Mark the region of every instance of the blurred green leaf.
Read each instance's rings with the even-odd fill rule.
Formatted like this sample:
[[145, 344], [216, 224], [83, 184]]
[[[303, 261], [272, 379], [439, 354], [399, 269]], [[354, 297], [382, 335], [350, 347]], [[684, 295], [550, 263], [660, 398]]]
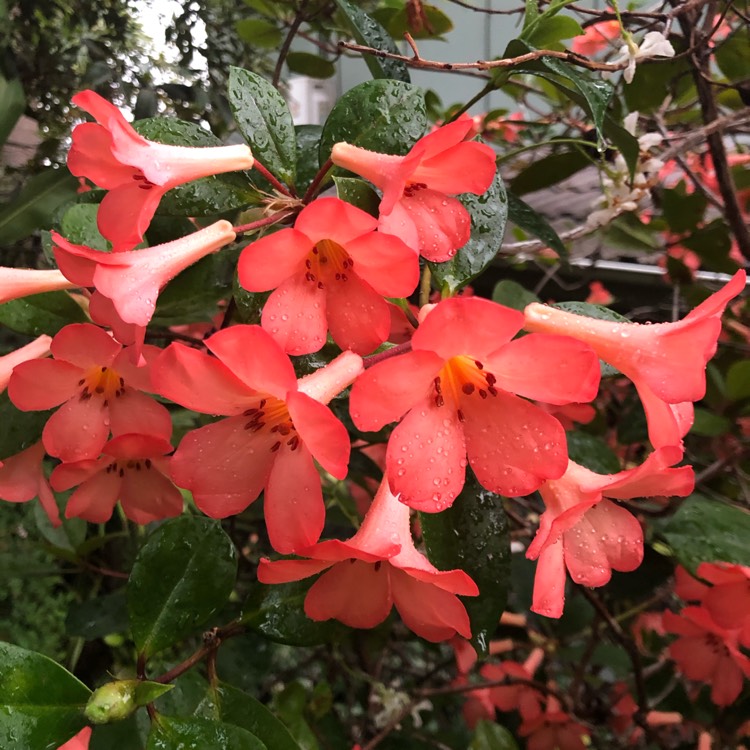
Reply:
[[52, 411], [20, 411], [10, 401], [7, 390], [0, 394], [0, 424], [2, 428], [0, 432], [0, 460], [10, 457], [29, 447], [40, 440], [44, 425], [51, 415]]
[[509, 190], [507, 195], [508, 201], [509, 220], [521, 229], [543, 241], [561, 257], [567, 257], [568, 252], [557, 233], [543, 216]]
[[239, 37], [252, 47], [258, 47], [271, 49], [280, 46], [283, 37], [281, 30], [274, 24], [264, 19], [258, 18], [240, 19], [235, 24], [235, 28]]
[[286, 63], [290, 71], [296, 73], [318, 79], [326, 79], [332, 77], [336, 72], [335, 66], [331, 61], [326, 59], [321, 56], [306, 52], [290, 52], [286, 58]]
[[42, 334], [54, 335], [68, 324], [86, 322], [87, 318], [81, 307], [64, 291], [56, 291], [32, 295], [10, 301], [0, 305], [0, 323], [17, 332], [36, 337]]
[[556, 184], [591, 165], [591, 160], [583, 151], [576, 150], [554, 153], [534, 161], [527, 167], [519, 172], [511, 181], [510, 188], [515, 195], [522, 195], [526, 193], [537, 191]]
[[570, 16], [555, 15], [551, 17], [542, 18], [536, 23], [532, 32], [526, 39], [533, 46], [539, 48], [546, 48], [560, 41], [574, 37], [583, 34], [583, 30], [578, 22]]
[[598, 474], [614, 474], [620, 472], [622, 468], [618, 457], [600, 437], [576, 430], [570, 430], [566, 432], [569, 459]]
[[404, 4], [393, 13], [386, 14], [376, 11], [373, 15], [382, 22], [390, 35], [395, 39], [403, 39], [405, 33], [410, 33], [413, 39], [433, 39], [451, 31], [453, 27], [453, 22], [444, 12], [434, 5], [424, 3], [420, 3], [423, 12], [427, 22], [420, 28], [411, 23]]
[[256, 737], [246, 730], [234, 725], [196, 718], [185, 719], [168, 717], [160, 715], [154, 723], [145, 750], [270, 750]]
[[18, 79], [7, 80], [0, 74], [0, 146], [3, 145], [12, 131], [16, 123], [23, 113], [26, 105], [26, 102], [23, 87]]
[[482, 719], [475, 728], [468, 750], [518, 750], [518, 746], [511, 733], [508, 729], [497, 724]]
[[727, 395], [733, 400], [738, 401], [743, 399], [750, 398], [750, 361], [735, 361], [730, 367], [727, 373], [726, 384]]
[[732, 426], [731, 420], [725, 416], [717, 414], [702, 408], [696, 408], [694, 414], [694, 421], [689, 434], [707, 437], [715, 437], [726, 434], [731, 430]]
[[727, 40], [717, 46], [715, 53], [715, 59], [721, 71], [730, 82], [747, 81], [750, 74], [750, 29], [745, 25], [739, 25]]
[[336, 186], [337, 196], [342, 200], [347, 202], [377, 218], [379, 211], [380, 198], [370, 185], [370, 184], [358, 178], [338, 177], [334, 177], [333, 179]]
[[218, 523], [208, 518], [182, 516], [166, 522], [153, 532], [141, 548], [135, 561], [127, 588], [128, 608], [133, 639], [139, 652], [148, 657], [190, 635], [226, 602], [234, 585], [237, 568], [237, 557], [234, 545]]
[[128, 628], [128, 615], [125, 589], [79, 603], [75, 603], [71, 606], [66, 619], [65, 628], [68, 635], [93, 640], [114, 633], [125, 633]]
[[533, 293], [529, 291], [515, 281], [508, 279], [503, 279], [495, 285], [492, 295], [492, 300], [507, 307], [521, 311], [529, 304], [542, 301]]

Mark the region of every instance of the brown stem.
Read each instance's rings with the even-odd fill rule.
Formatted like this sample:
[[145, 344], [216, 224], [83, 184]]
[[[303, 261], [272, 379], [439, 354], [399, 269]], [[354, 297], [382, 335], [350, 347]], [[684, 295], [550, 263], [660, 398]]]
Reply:
[[293, 39], [302, 23], [307, 19], [303, 11], [310, 0], [302, 0], [297, 10], [297, 12], [290, 26], [286, 37], [280, 49], [279, 54], [274, 71], [272, 81], [272, 85], [277, 88], [280, 80], [282, 67], [290, 49]]
[[292, 215], [293, 211], [288, 210], [284, 210], [275, 213], [263, 219], [244, 225], [233, 227], [233, 231], [237, 234], [249, 232], [254, 230], [280, 221]]
[[307, 204], [316, 196], [320, 186], [326, 175], [334, 165], [330, 157], [320, 168], [307, 189], [302, 199], [303, 204]]
[[282, 183], [257, 159], [254, 159], [253, 168], [258, 170], [259, 173], [269, 181], [274, 188], [282, 194], [288, 197], [294, 197], [294, 191]]
[[365, 369], [371, 367], [377, 363], [398, 355], [411, 351], [411, 341], [407, 341], [392, 347], [382, 352], [363, 358], [363, 365]]

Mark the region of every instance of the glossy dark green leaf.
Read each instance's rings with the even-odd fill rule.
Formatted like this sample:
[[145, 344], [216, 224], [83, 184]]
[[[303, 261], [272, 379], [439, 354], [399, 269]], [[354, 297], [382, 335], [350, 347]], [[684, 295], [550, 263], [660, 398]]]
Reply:
[[152, 533], [138, 553], [127, 588], [128, 606], [132, 635], [138, 651], [148, 657], [190, 635], [225, 603], [234, 585], [237, 567], [237, 558], [234, 546], [219, 524], [211, 519], [189, 516], [182, 516], [166, 522]]
[[735, 361], [730, 367], [727, 373], [726, 380], [726, 390], [729, 397], [734, 400], [740, 400], [750, 398], [750, 360]]
[[225, 683], [221, 683], [215, 688], [210, 688], [206, 699], [198, 708], [196, 714], [209, 719], [214, 719], [246, 729], [263, 742], [271, 750], [300, 750], [300, 746], [296, 742], [285, 725], [265, 706], [247, 693]]
[[546, 243], [548, 247], [554, 250], [562, 257], [567, 257], [568, 251], [556, 232], [543, 216], [512, 192], [507, 191], [509, 220], [521, 229]]
[[[380, 23], [348, 0], [335, 0], [347, 24], [357, 43], [398, 55], [399, 51], [393, 39]], [[391, 79], [410, 82], [409, 72], [405, 64], [401, 61], [384, 58], [379, 58], [374, 55], [364, 55], [363, 58], [374, 79]]]
[[482, 487], [468, 466], [466, 482], [461, 493], [450, 508], [438, 514], [420, 513], [420, 522], [429, 559], [440, 570], [462, 569], [476, 582], [480, 592], [479, 597], [462, 597], [471, 621], [472, 643], [479, 654], [487, 654], [490, 640], [506, 605], [510, 578], [510, 537], [507, 519], [500, 497]]
[[[173, 216], [211, 216], [238, 209], [258, 200], [258, 193], [243, 173], [226, 173], [201, 178], [176, 187], [166, 193], [162, 198], [157, 209], [158, 215]], [[221, 141], [212, 133], [194, 123], [166, 117], [157, 117], [135, 122], [134, 127], [142, 136], [151, 140], [169, 145], [196, 147], [214, 147], [222, 145]]]
[[546, 48], [562, 40], [569, 39], [583, 33], [583, 30], [578, 22], [570, 16], [556, 15], [551, 17], [541, 18], [535, 26], [531, 34], [527, 37], [527, 41], [533, 46], [541, 49]]
[[652, 112], [662, 105], [667, 95], [674, 93], [677, 86], [694, 85], [690, 73], [690, 63], [686, 59], [660, 59], [658, 64], [637, 65], [633, 80], [631, 84], [624, 86], [624, 99], [630, 112], [637, 111], [644, 113]]
[[497, 283], [493, 289], [492, 298], [493, 301], [516, 310], [523, 311], [528, 304], [541, 301], [535, 294], [514, 281], [509, 279], [504, 279]]
[[750, 565], [750, 547], [747, 542], [750, 537], [750, 513], [743, 509], [695, 493], [686, 499], [675, 514], [669, 520], [656, 522], [657, 531], [667, 541], [675, 556], [683, 566], [694, 572], [700, 563], [721, 561], [743, 565]]
[[125, 633], [128, 628], [128, 615], [125, 591], [122, 589], [115, 592], [80, 603], [74, 603], [69, 610], [65, 624], [66, 632], [72, 636], [93, 640], [114, 633]]
[[139, 681], [135, 689], [135, 702], [137, 706], [145, 706], [175, 688], [175, 684], [166, 684], [150, 681]]
[[346, 628], [336, 621], [315, 622], [307, 618], [304, 611], [304, 599], [313, 581], [309, 579], [291, 583], [274, 585], [256, 584], [244, 604], [240, 622], [272, 641], [285, 644], [301, 646], [312, 645], [340, 640], [346, 632]]
[[25, 108], [26, 102], [23, 87], [18, 79], [7, 80], [0, 74], [0, 146], [3, 145], [12, 131], [16, 123], [23, 113]]
[[60, 511], [61, 525], [56, 527], [53, 526], [47, 514], [40, 503], [34, 503], [34, 518], [37, 528], [44, 539], [55, 547], [74, 553], [85, 542], [87, 531], [87, 522], [80, 518], [65, 519], [63, 511], [67, 500], [71, 492], [64, 493], [55, 493], [56, 502]]
[[138, 714], [134, 714], [127, 719], [113, 724], [94, 726], [90, 741], [89, 750], [145, 750], [146, 733], [138, 722]]
[[232, 66], [229, 76], [227, 94], [231, 108], [240, 131], [252, 149], [255, 157], [273, 174], [284, 182], [291, 183], [295, 180], [296, 155], [296, 141], [293, 120], [287, 104], [279, 92], [266, 80], [253, 72]]
[[17, 332], [36, 337], [42, 334], [54, 335], [62, 328], [68, 324], [86, 322], [87, 318], [81, 307], [64, 291], [56, 291], [33, 295], [10, 301], [0, 305], [0, 323]]
[[519, 172], [512, 180], [510, 184], [511, 191], [517, 196], [536, 191], [556, 184], [591, 165], [591, 160], [583, 151], [576, 150], [554, 153], [532, 162], [529, 166]]
[[423, 91], [414, 85], [399, 81], [381, 79], [364, 82], [346, 92], [335, 104], [324, 125], [320, 143], [319, 160], [322, 165], [329, 158], [334, 144], [341, 141], [367, 149], [384, 153], [404, 155], [424, 133], [427, 126], [426, 111]]
[[64, 213], [61, 221], [60, 232], [66, 239], [75, 244], [84, 245], [96, 250], [105, 251], [111, 251], [111, 245], [100, 233], [97, 224], [98, 204], [81, 203], [72, 205]]
[[44, 655], [30, 651], [11, 644], [0, 642], [0, 746], [14, 750], [54, 750], [80, 731], [86, 723], [82, 712], [92, 691], [61, 666]]
[[575, 430], [570, 430], [566, 432], [569, 459], [598, 474], [613, 474], [619, 472], [622, 468], [616, 455], [602, 439], [594, 435]]
[[49, 229], [55, 213], [63, 204], [75, 198], [78, 181], [66, 169], [49, 169], [30, 178], [26, 183], [20, 193], [0, 208], [0, 246], [10, 245], [40, 229]]
[[311, 691], [307, 686], [302, 684], [300, 680], [294, 680], [284, 686], [282, 690], [274, 696], [273, 705], [274, 709], [283, 720], [298, 744], [305, 750], [321, 750], [315, 734], [309, 724], [307, 715], [313, 699], [312, 695], [318, 686]]
[[274, 24], [262, 18], [249, 18], [240, 20], [235, 23], [235, 27], [238, 35], [242, 40], [252, 47], [269, 48], [274, 48], [279, 46], [283, 38], [281, 30]]
[[510, 731], [501, 725], [487, 721], [481, 720], [475, 728], [468, 750], [518, 750], [518, 746]]
[[326, 59], [321, 56], [306, 52], [290, 52], [286, 58], [286, 63], [290, 71], [296, 73], [319, 79], [326, 79], [332, 77], [336, 72], [336, 67], [331, 61]]
[[341, 177], [333, 177], [336, 186], [337, 196], [341, 199], [370, 214], [377, 218], [379, 211], [380, 197], [366, 181], [357, 178]]
[[20, 411], [11, 403], [7, 390], [0, 394], [0, 435], [0, 460], [7, 458], [29, 447], [40, 440], [44, 425], [51, 415], [52, 411]]
[[266, 745], [248, 731], [237, 726], [198, 718], [182, 719], [167, 717], [160, 714], [152, 727], [145, 750], [267, 750]]
[[698, 435], [704, 437], [716, 437], [726, 434], [731, 431], [733, 425], [732, 420], [725, 416], [702, 408], [695, 408], [694, 413], [694, 420], [690, 432], [693, 435]]
[[318, 159], [318, 149], [323, 126], [315, 125], [295, 125], [297, 158], [296, 165], [296, 187], [301, 196], [316, 176], [319, 168]]
[[508, 216], [508, 204], [506, 192], [499, 173], [497, 173], [490, 187], [483, 195], [465, 194], [458, 197], [471, 216], [471, 235], [469, 240], [456, 254], [451, 260], [441, 263], [430, 263], [433, 280], [441, 287], [447, 287], [453, 292], [464, 286], [481, 273], [494, 259], [502, 243]]

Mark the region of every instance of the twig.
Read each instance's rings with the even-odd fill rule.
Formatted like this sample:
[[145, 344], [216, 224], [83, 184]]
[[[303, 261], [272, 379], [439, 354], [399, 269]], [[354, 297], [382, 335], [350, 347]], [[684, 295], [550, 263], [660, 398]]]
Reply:
[[256, 158], [254, 161], [253, 168], [257, 169], [272, 185], [277, 190], [288, 197], [295, 197], [293, 191], [288, 187], [282, 183]]
[[287, 209], [275, 213], [263, 219], [244, 225], [236, 227], [233, 227], [233, 231], [237, 234], [249, 232], [254, 230], [280, 221], [292, 215], [293, 211]]
[[411, 351], [411, 341], [407, 341], [392, 347], [382, 352], [368, 356], [363, 358], [363, 366], [366, 369], [382, 361], [401, 354]]
[[272, 85], [277, 88], [280, 80], [284, 61], [285, 61], [294, 38], [300, 26], [307, 19], [303, 11], [310, 0], [301, 0], [295, 16], [290, 26], [286, 37], [280, 49], [273, 75], [272, 81]]
[[307, 189], [302, 199], [303, 204], [307, 204], [317, 195], [319, 188], [325, 177], [332, 167], [334, 166], [332, 160], [329, 158], [320, 168]]

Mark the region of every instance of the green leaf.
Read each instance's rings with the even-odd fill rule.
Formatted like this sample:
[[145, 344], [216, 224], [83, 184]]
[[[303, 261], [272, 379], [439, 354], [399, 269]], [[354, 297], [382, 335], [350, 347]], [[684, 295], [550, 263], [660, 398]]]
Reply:
[[336, 72], [336, 67], [331, 61], [326, 59], [321, 56], [306, 52], [290, 52], [286, 58], [286, 63], [290, 71], [303, 75], [319, 79], [326, 79], [332, 77]]
[[569, 16], [556, 15], [551, 17], [541, 18], [530, 35], [526, 40], [533, 46], [539, 48], [546, 48], [560, 41], [574, 37], [583, 34], [583, 30], [580, 25], [576, 20]]
[[50, 168], [30, 178], [17, 196], [0, 209], [0, 246], [11, 245], [39, 229], [47, 228], [51, 225], [54, 214], [61, 205], [75, 198], [78, 182], [67, 170]]
[[742, 509], [695, 493], [686, 499], [675, 514], [666, 521], [656, 522], [656, 527], [662, 537], [666, 539], [680, 563], [689, 570], [694, 573], [701, 562], [710, 562], [721, 561], [742, 565], [750, 565], [750, 547], [747, 542], [750, 537], [750, 513]]
[[[166, 193], [162, 198], [157, 209], [157, 214], [169, 216], [194, 216], [198, 217], [213, 216], [240, 208], [258, 201], [258, 192], [242, 173], [228, 173], [201, 178], [176, 187]], [[215, 147], [223, 144], [215, 135], [196, 124], [169, 117], [155, 117], [133, 123], [137, 132], [150, 140], [169, 145], [196, 147]]]
[[296, 742], [285, 725], [265, 706], [247, 693], [225, 683], [221, 683], [215, 688], [211, 688], [205, 700], [197, 709], [196, 715], [214, 719], [246, 729], [263, 742], [271, 750], [300, 750], [300, 746]]
[[682, 233], [693, 230], [702, 222], [707, 204], [707, 198], [700, 192], [696, 191], [689, 194], [685, 192], [685, 186], [672, 189], [664, 189], [661, 193], [661, 206], [663, 214], [671, 229], [678, 233]]
[[166, 522], [151, 535], [140, 550], [134, 564], [127, 589], [129, 615], [133, 639], [139, 652], [148, 657], [190, 635], [226, 602], [234, 585], [237, 568], [237, 555], [233, 544], [217, 522], [203, 517], [183, 516]]
[[319, 167], [317, 155], [322, 130], [322, 126], [316, 125], [295, 125], [296, 139], [296, 186], [301, 195], [306, 190], [317, 174]]
[[468, 466], [466, 482], [462, 491], [451, 507], [438, 514], [419, 513], [424, 540], [429, 559], [440, 570], [462, 569], [476, 582], [480, 592], [479, 597], [462, 597], [471, 621], [472, 643], [479, 654], [487, 655], [490, 641], [506, 605], [510, 576], [510, 537], [506, 515], [500, 497], [482, 487]]
[[11, 403], [7, 390], [0, 394], [0, 435], [0, 460], [10, 457], [36, 443], [40, 438], [45, 424], [51, 415], [52, 411], [20, 411]]
[[740, 25], [727, 40], [717, 46], [715, 53], [715, 59], [721, 71], [730, 82], [747, 81], [750, 70], [750, 29], [745, 25]]
[[492, 298], [493, 301], [516, 310], [523, 311], [528, 304], [541, 301], [534, 293], [529, 291], [515, 281], [508, 279], [504, 279], [497, 283], [493, 289]]
[[7, 80], [0, 74], [0, 146], [4, 144], [18, 120], [24, 112], [26, 102], [23, 87], [18, 79]]
[[644, 113], [650, 113], [659, 108], [665, 100], [665, 96], [675, 92], [676, 87], [686, 85], [693, 86], [690, 74], [690, 63], [685, 59], [677, 59], [673, 60], [661, 59], [657, 65], [637, 65], [632, 84], [624, 86], [624, 99], [630, 112], [637, 111]]
[[[335, 0], [341, 11], [348, 27], [359, 44], [397, 54], [399, 51], [393, 39], [378, 21], [368, 15], [349, 0]], [[384, 58], [379, 58], [374, 55], [364, 55], [363, 59], [374, 79], [391, 79], [410, 82], [409, 72], [405, 64], [401, 61]]]
[[315, 622], [307, 618], [304, 611], [304, 599], [311, 585], [310, 581], [303, 580], [286, 584], [265, 585], [259, 583], [253, 588], [244, 605], [239, 621], [270, 640], [279, 643], [300, 646], [314, 645], [341, 640], [347, 629], [336, 621]]
[[441, 287], [447, 286], [453, 292], [464, 286], [481, 273], [494, 259], [502, 243], [508, 215], [508, 204], [506, 192], [498, 171], [489, 189], [483, 195], [465, 194], [458, 197], [471, 216], [471, 235], [469, 241], [448, 261], [441, 263], [429, 263], [433, 278]]
[[280, 29], [274, 24], [266, 20], [257, 18], [239, 20], [235, 24], [235, 28], [239, 37], [245, 42], [253, 47], [270, 48], [275, 48], [280, 45], [283, 37]]
[[142, 726], [139, 727], [137, 713], [127, 719], [113, 724], [99, 725], [93, 728], [90, 742], [89, 750], [144, 750], [145, 742], [145, 733]]
[[144, 706], [151, 703], [164, 694], [174, 689], [175, 684], [166, 684], [150, 681], [140, 681], [136, 687], [134, 699], [137, 706]]
[[750, 361], [737, 361], [732, 364], [727, 372], [726, 383], [727, 394], [732, 400], [737, 401], [750, 397]]
[[556, 184], [591, 165], [592, 161], [584, 152], [578, 149], [550, 154], [533, 162], [527, 167], [519, 172], [511, 181], [510, 188], [514, 194], [519, 195], [540, 190]]
[[363, 148], [384, 153], [401, 155], [406, 154], [418, 139], [424, 134], [427, 124], [424, 95], [421, 89], [411, 84], [399, 81], [381, 79], [364, 82], [346, 92], [336, 103], [323, 126], [318, 160], [322, 165], [330, 156], [333, 145], [341, 141]]
[[379, 196], [368, 183], [363, 180], [357, 178], [339, 177], [334, 177], [333, 179], [336, 186], [337, 196], [341, 199], [370, 214], [375, 217], [378, 216], [380, 200]]
[[411, 34], [414, 39], [435, 39], [452, 30], [454, 25], [451, 20], [445, 13], [435, 6], [421, 3], [422, 9], [428, 22], [421, 28], [415, 28], [410, 21], [405, 5], [389, 15], [386, 25], [388, 33], [395, 39], [402, 39], [407, 32]]
[[566, 431], [569, 459], [598, 474], [614, 474], [620, 472], [622, 468], [616, 455], [602, 439], [596, 436], [579, 431]]
[[74, 637], [80, 637], [90, 640], [101, 638], [113, 633], [125, 633], [128, 628], [128, 615], [125, 591], [122, 589], [112, 593], [80, 603], [73, 604], [69, 610], [65, 624], [65, 629], [67, 634]]
[[42, 334], [54, 335], [68, 324], [86, 322], [87, 318], [81, 307], [64, 291], [56, 291], [32, 295], [10, 301], [0, 305], [0, 323], [17, 332], [36, 337]]
[[[34, 503], [34, 518], [37, 528], [44, 539], [58, 549], [74, 552], [85, 542], [87, 530], [87, 522], [80, 518], [74, 518], [66, 519], [61, 511], [61, 526], [53, 527], [47, 514], [40, 503]], [[58, 507], [63, 510], [70, 492], [56, 493], [55, 497]], [[60, 501], [65, 498], [63, 502]]]
[[198, 718], [180, 719], [159, 715], [154, 723], [145, 750], [267, 750], [266, 745], [247, 731], [237, 726]]
[[560, 257], [567, 257], [568, 251], [556, 232], [543, 216], [512, 192], [507, 191], [509, 220], [526, 232], [536, 237], [547, 244], [550, 248], [556, 251]]
[[45, 656], [7, 643], [0, 643], [0, 737], [10, 750], [51, 750], [65, 743], [86, 725], [82, 712], [92, 691], [61, 666]]
[[81, 204], [73, 205], [65, 211], [62, 218], [60, 232], [66, 239], [75, 244], [84, 245], [96, 250], [110, 252], [111, 244], [100, 234], [97, 223], [99, 204]]
[[240, 131], [252, 148], [254, 156], [273, 174], [283, 181], [290, 184], [294, 182], [296, 161], [296, 140], [292, 116], [284, 99], [272, 85], [259, 75], [237, 67], [230, 67], [227, 94], [231, 108]]
[[732, 429], [732, 421], [725, 416], [720, 415], [702, 408], [696, 408], [694, 412], [694, 421], [690, 430], [690, 434], [706, 437], [715, 437], [726, 434]]
[[728, 226], [723, 219], [718, 218], [695, 231], [688, 237], [681, 240], [681, 244], [695, 252], [701, 259], [708, 270], [732, 274], [737, 271], [737, 263], [729, 257], [732, 242]]
[[510, 731], [504, 727], [481, 719], [475, 728], [468, 750], [518, 750], [518, 746]]

